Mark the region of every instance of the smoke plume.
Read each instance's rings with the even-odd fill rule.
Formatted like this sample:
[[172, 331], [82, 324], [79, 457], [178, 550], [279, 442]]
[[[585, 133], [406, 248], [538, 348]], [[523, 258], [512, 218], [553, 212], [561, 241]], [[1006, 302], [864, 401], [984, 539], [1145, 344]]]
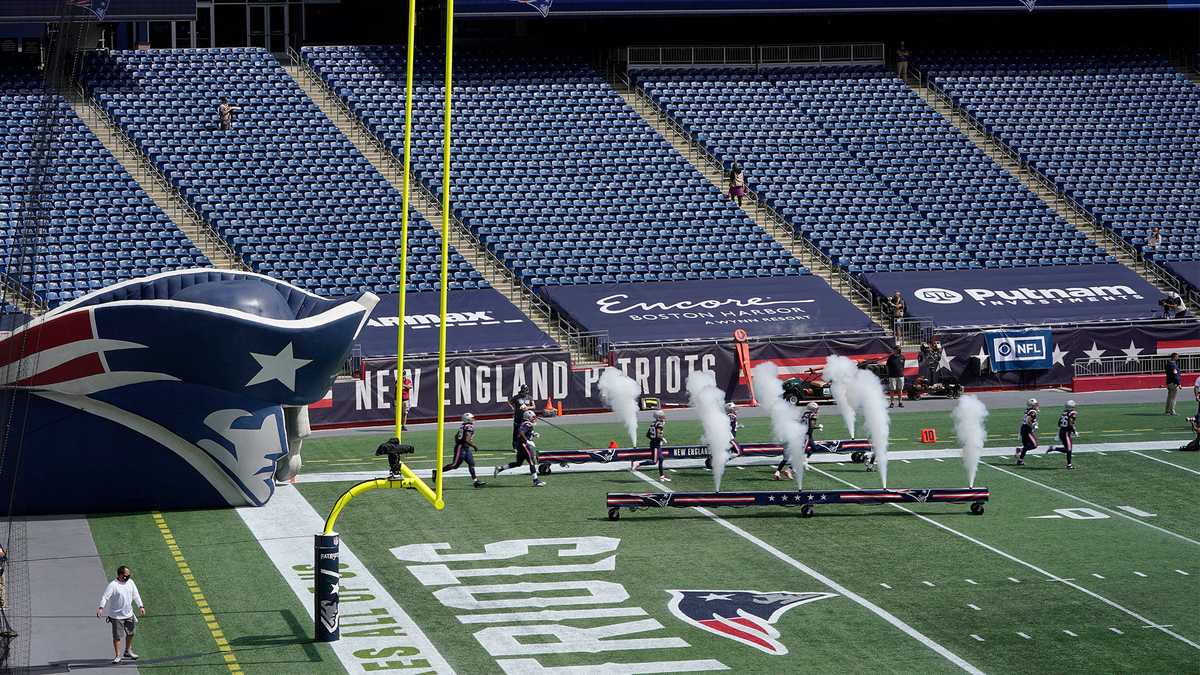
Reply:
[[952, 413], [956, 434], [962, 449], [962, 458], [969, 486], [973, 488], [978, 465], [987, 437], [985, 421], [989, 413], [985, 405], [975, 395], [964, 395], [959, 401]]
[[868, 434], [872, 444], [876, 465], [880, 474], [882, 487], [887, 488], [888, 449], [890, 422], [886, 399], [880, 379], [873, 373], [868, 370], [858, 370], [850, 389], [854, 391], [852, 398], [857, 399], [862, 411]]
[[850, 438], [856, 438], [856, 409], [859, 405], [854, 387], [854, 383], [859, 370], [855, 361], [848, 358], [836, 355], [830, 355], [826, 360], [823, 376], [826, 381], [830, 383], [831, 393], [848, 430]]
[[709, 448], [715, 488], [719, 493], [732, 436], [727, 416], [724, 411], [725, 395], [716, 385], [715, 376], [707, 371], [698, 371], [690, 374], [687, 385], [690, 406], [697, 412], [703, 427], [703, 441]]
[[802, 488], [806, 457], [803, 451], [808, 427], [801, 422], [802, 410], [784, 399], [783, 387], [778, 375], [778, 366], [768, 360], [753, 368], [753, 379], [756, 399], [767, 411], [771, 419], [774, 439], [783, 445], [785, 456], [791, 464], [795, 472], [798, 490]]
[[609, 367], [602, 372], [598, 381], [598, 387], [603, 401], [618, 417], [627, 429], [631, 442], [631, 447], [637, 447], [637, 416], [638, 406], [637, 399], [641, 392], [635, 381], [623, 373], [620, 369]]

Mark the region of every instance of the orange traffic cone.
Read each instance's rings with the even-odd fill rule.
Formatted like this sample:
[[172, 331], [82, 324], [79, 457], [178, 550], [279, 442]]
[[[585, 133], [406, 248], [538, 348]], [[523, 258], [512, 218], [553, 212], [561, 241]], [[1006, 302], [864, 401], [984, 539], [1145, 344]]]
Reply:
[[618, 448], [618, 443], [614, 440], [610, 440], [609, 449], [614, 449]]
[[546, 404], [544, 408], [545, 416], [553, 416], [555, 413], [555, 409], [551, 400], [547, 398]]
[[557, 415], [561, 417], [564, 413], [563, 403], [560, 400], [557, 404]]

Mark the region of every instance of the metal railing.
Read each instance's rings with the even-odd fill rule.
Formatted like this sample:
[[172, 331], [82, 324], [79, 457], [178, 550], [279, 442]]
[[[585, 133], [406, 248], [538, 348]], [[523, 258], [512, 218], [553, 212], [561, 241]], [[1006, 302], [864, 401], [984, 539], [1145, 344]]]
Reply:
[[[1132, 375], [1149, 375], [1158, 374], [1163, 375], [1170, 355], [1139, 355], [1135, 360], [1124, 356], [1103, 356], [1095, 358], [1079, 358], [1073, 361], [1074, 377]], [[1200, 354], [1182, 354], [1179, 358], [1179, 369], [1184, 372], [1200, 372]]]
[[195, 209], [175, 187], [158, 167], [127, 134], [107, 110], [86, 90], [81, 82], [76, 82], [70, 90], [64, 93], [82, 105], [86, 114], [92, 117], [93, 122], [103, 125], [125, 153], [135, 161], [136, 180], [141, 185], [152, 184], [160, 190], [169, 202], [164, 210], [177, 225], [185, 218], [190, 220], [202, 240], [194, 243], [211, 259], [210, 253], [220, 253], [233, 262], [235, 269], [250, 271], [249, 267], [237, 253]]
[[1194, 293], [1185, 288], [1181, 282], [1158, 264], [1146, 258], [1143, 253], [1112, 229], [1098, 221], [1091, 212], [1039, 169], [1025, 159], [1006, 141], [990, 131], [970, 111], [959, 105], [938, 85], [918, 68], [910, 65], [909, 72], [939, 100], [950, 109], [959, 113], [970, 126], [1000, 149], [1007, 158], [1015, 164], [1047, 192], [1053, 196], [1056, 209], [1064, 207], [1074, 216], [1084, 222], [1103, 237], [1106, 244], [1126, 255], [1141, 268], [1142, 273], [1161, 285], [1178, 293], [1192, 304], [1193, 310], [1200, 310], [1200, 293]]
[[790, 45], [727, 45], [705, 46], [631, 46], [626, 49], [627, 67], [632, 68], [646, 67], [681, 68], [704, 66], [761, 67], [795, 65], [881, 64], [885, 62], [885, 48], [884, 43], [853, 43]]
[[[537, 295], [535, 291], [511, 270], [455, 214], [451, 213], [450, 220], [455, 236], [467, 244], [467, 251], [460, 247], [455, 247], [491, 285], [507, 285], [511, 291], [508, 295], [520, 309], [532, 318], [538, 314], [550, 329], [560, 333], [566, 343], [564, 347], [570, 353], [584, 359], [602, 360], [607, 356], [609, 344], [607, 331], [588, 331], [568, 319]], [[389, 171], [402, 179], [404, 175], [404, 164], [377, 135], [370, 131], [355, 112], [329, 85], [297, 51], [289, 49], [288, 58], [320, 92], [325, 102], [332, 104], [348, 120], [357, 140], [370, 147]], [[409, 184], [414, 188], [413, 197], [419, 210], [441, 219], [440, 198], [414, 175]]]
[[934, 333], [935, 325], [932, 319], [920, 317], [905, 317], [894, 320], [893, 331], [897, 342], [907, 344], [922, 344], [930, 341]]

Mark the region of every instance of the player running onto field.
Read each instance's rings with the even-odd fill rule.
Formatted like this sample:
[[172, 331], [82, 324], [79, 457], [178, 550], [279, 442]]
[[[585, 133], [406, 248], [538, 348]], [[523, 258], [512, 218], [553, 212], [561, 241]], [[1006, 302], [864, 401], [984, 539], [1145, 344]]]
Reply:
[[1036, 398], [1029, 398], [1019, 433], [1022, 446], [1015, 449], [1016, 465], [1024, 465], [1024, 459], [1028, 451], [1036, 449], [1038, 445], [1037, 438], [1038, 419], [1040, 406]]
[[497, 476], [504, 470], [517, 468], [528, 461], [530, 473], [533, 479], [533, 486], [538, 487], [546, 486], [544, 482], [540, 480], [538, 470], [538, 461], [534, 439], [540, 435], [534, 429], [537, 419], [536, 414], [531, 410], [526, 410], [523, 416], [523, 420], [514, 438], [513, 447], [516, 452], [516, 460], [506, 465], [496, 465], [493, 476]]
[[[462, 423], [456, 434], [453, 458], [451, 462], [442, 468], [443, 473], [459, 468], [465, 462], [473, 482], [473, 487], [478, 488], [487, 484], [477, 479], [473, 452], [479, 450], [473, 441], [475, 430], [473, 413], [465, 413], [462, 417]], [[436, 469], [432, 478], [436, 481]]]
[[731, 438], [731, 444], [729, 450], [729, 458], [742, 455], [742, 450], [736, 439], [738, 429], [744, 428], [744, 425], [738, 423], [738, 415], [736, 403], [728, 402], [725, 407], [730, 426]]
[[649, 441], [650, 448], [654, 456], [654, 460], [657, 464], [659, 472], [659, 480], [663, 482], [671, 482], [670, 478], [666, 476], [663, 465], [664, 458], [666, 454], [663, 448], [666, 441], [665, 432], [665, 412], [661, 410], [656, 410], [653, 415], [653, 420], [646, 433], [646, 436]]
[[[806, 425], [806, 432], [803, 451], [806, 459], [812, 455], [815, 443], [814, 432], [822, 428], [818, 421], [819, 405], [814, 402], [809, 402], [801, 418], [801, 423]], [[773, 474], [773, 480], [790, 479], [794, 478], [794, 472], [788, 461], [786, 452]]]
[[1076, 425], [1077, 421], [1076, 403], [1072, 399], [1066, 402], [1058, 421], [1058, 435], [1062, 447], [1050, 446], [1045, 452], [1062, 452], [1066, 454], [1067, 460], [1066, 469], [1073, 469], [1072, 457], [1073, 449], [1073, 440], [1077, 433]]

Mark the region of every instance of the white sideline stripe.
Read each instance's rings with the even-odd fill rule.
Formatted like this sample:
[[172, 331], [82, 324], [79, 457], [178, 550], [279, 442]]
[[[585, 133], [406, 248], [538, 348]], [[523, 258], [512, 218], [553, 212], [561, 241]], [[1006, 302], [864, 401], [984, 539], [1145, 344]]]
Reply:
[[[376, 599], [360, 607], [346, 603], [341, 604], [342, 616], [352, 623], [344, 625], [341, 639], [329, 644], [348, 673], [367, 673], [364, 664], [378, 665], [378, 661], [357, 658], [353, 652], [366, 649], [377, 650], [400, 646], [414, 648], [419, 652], [408, 656], [428, 660], [428, 671], [449, 674], [456, 673], [413, 619], [408, 615], [343, 540], [340, 545], [340, 562], [356, 575], [343, 585], [363, 588]], [[302, 579], [293, 567], [313, 564], [314, 544], [313, 536], [323, 530], [324, 520], [298, 490], [286, 485], [280, 485], [269, 503], [262, 507], [244, 507], [235, 509], [278, 571], [291, 588], [304, 607], [311, 608], [314, 601], [311, 582]], [[368, 607], [386, 609], [387, 616], [396, 622], [379, 627], [401, 628], [405, 636], [353, 637], [345, 633], [369, 629], [371, 625], [356, 625], [362, 618], [345, 615], [358, 613]]]
[[[781, 561], [809, 576], [870, 611], [966, 672], [976, 675], [984, 675], [983, 672], [938, 643], [923, 634], [891, 613], [788, 555], [763, 540], [718, 516], [708, 509], [701, 507], [692, 507], [698, 512], [762, 549]], [[639, 478], [665, 492], [669, 491], [665, 486], [650, 478], [641, 474], [637, 474]]]
[[978, 585], [978, 583], [977, 582], [973, 580], [968, 578], [964, 580], [969, 584], [974, 585]]
[[1039, 486], [1068, 498], [1073, 499], [1097, 509], [1119, 516], [1129, 521], [1152, 529], [1195, 545], [1200, 546], [1200, 542], [1177, 533], [1136, 518], [1116, 509], [1112, 509], [1071, 494], [1054, 487], [1029, 478], [999, 466], [986, 462], [981, 462], [981, 464], [1006, 474]]
[[1077, 637], [1079, 636], [1075, 633], [1069, 630], [1065, 629], [1064, 628], [1062, 632], [1072, 637]]
[[1110, 627], [1109, 630], [1118, 635], [1123, 635], [1123, 631], [1119, 630], [1119, 629], [1114, 627]]
[[1023, 639], [1030, 640], [1031, 638], [1029, 635], [1023, 632], [1017, 632], [1017, 635], [1023, 638]]
[[1187, 467], [1147, 455], [1137, 451], [1130, 451], [1134, 454], [1156, 462], [1177, 468], [1196, 475], [1200, 475], [1200, 471], [1195, 470]]
[[1176, 569], [1175, 572], [1185, 576], [1189, 576], [1189, 573], [1185, 571], [1180, 569]]
[[[1156, 450], [1173, 451], [1178, 447], [1178, 443], [1155, 441], [1147, 442], [1076, 445], [1073, 452], [1077, 454], [1095, 453], [1102, 450], [1110, 452], [1126, 452], [1140, 450], [1151, 451]], [[385, 476], [386, 469], [381, 462], [379, 471], [299, 473], [295, 483], [355, 482]], [[889, 451], [889, 459], [908, 462], [905, 459], [920, 460], [940, 458], [961, 459], [961, 449], [938, 449], [933, 450]], [[579, 473], [625, 471], [629, 470], [623, 462], [569, 465], [565, 467], [553, 466], [554, 473]], [[775, 466], [778, 462], [777, 458], [757, 458], [736, 458], [731, 466]], [[845, 466], [844, 456], [820, 453], [809, 458], [806, 464], [834, 464]], [[698, 468], [703, 467], [704, 459], [674, 460], [668, 470]], [[1001, 448], [985, 448], [980, 457], [1012, 457], [1013, 447]], [[465, 467], [444, 473], [447, 478], [470, 477]], [[429, 476], [430, 469], [413, 470], [422, 477]], [[479, 464], [476, 471], [490, 471], [490, 467]], [[1030, 454], [1027, 459], [1041, 456]]]
[[[1013, 562], [1028, 568], [1051, 579], [1056, 580], [1136, 619], [1146, 625], [1153, 627], [1200, 651], [1200, 645], [1147, 619], [1141, 615], [1084, 587], [1053, 574], [1031, 563], [1025, 561], [986, 543], [903, 506], [894, 502], [889, 505], [943, 530], [973, 543]], [[811, 469], [831, 479], [857, 489], [862, 489], [843, 479], [816, 468]], [[1010, 580], [1017, 581], [1012, 576]]]

